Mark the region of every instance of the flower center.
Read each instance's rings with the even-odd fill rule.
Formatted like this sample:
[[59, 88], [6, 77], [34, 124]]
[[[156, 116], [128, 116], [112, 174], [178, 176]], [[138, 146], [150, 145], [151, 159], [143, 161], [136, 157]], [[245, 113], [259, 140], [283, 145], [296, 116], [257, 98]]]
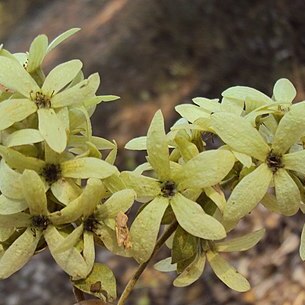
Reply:
[[51, 184], [57, 181], [61, 176], [61, 169], [59, 164], [47, 163], [42, 170], [42, 175], [49, 184]]
[[276, 154], [271, 151], [267, 157], [266, 162], [269, 168], [274, 172], [276, 172], [278, 169], [283, 167], [284, 166], [282, 162], [282, 156]]
[[94, 216], [91, 216], [85, 220], [84, 223], [84, 229], [87, 231], [93, 232], [94, 229], [96, 229], [98, 222]]
[[33, 216], [31, 220], [32, 220], [32, 224], [35, 228], [42, 229], [42, 230], [46, 229], [50, 222], [48, 218], [46, 216], [42, 215], [36, 215], [38, 216]]
[[39, 109], [42, 108], [50, 108], [51, 106], [51, 101], [49, 97], [41, 92], [36, 92], [35, 95], [32, 91], [30, 95], [31, 97], [31, 98], [35, 103]]
[[165, 197], [171, 197], [175, 195], [177, 191], [175, 182], [171, 181], [164, 181], [166, 182], [162, 183], [161, 188], [162, 195]]

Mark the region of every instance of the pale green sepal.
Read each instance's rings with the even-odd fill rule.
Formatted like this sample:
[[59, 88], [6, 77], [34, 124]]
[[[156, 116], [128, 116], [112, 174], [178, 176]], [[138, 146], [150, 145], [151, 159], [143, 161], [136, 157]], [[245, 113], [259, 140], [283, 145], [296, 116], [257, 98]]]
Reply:
[[66, 132], [65, 127], [58, 117], [53, 108], [47, 109], [38, 109], [37, 114], [38, 112], [39, 126], [39, 130], [42, 136], [50, 147], [57, 153], [61, 153], [65, 150], [67, 143], [67, 136]]
[[41, 142], [44, 140], [42, 136], [38, 130], [34, 129], [27, 128], [25, 129], [21, 129], [14, 132], [9, 135], [3, 142], [4, 145], [8, 147], [18, 146], [23, 145], [32, 144]]
[[247, 234], [243, 236], [235, 238], [228, 240], [217, 242], [215, 242], [217, 252], [228, 252], [245, 251], [251, 248], [257, 244], [262, 238], [264, 236], [265, 230], [266, 229], [261, 229]]
[[176, 287], [185, 287], [193, 283], [197, 280], [199, 279], [203, 272], [205, 265], [206, 260], [206, 256], [205, 253], [201, 253], [196, 256], [193, 262], [190, 263], [182, 273], [178, 275], [178, 277], [174, 280], [173, 285]]
[[12, 214], [8, 215], [0, 215], [0, 228], [23, 228], [27, 227], [31, 225], [31, 216], [30, 214], [21, 212], [21, 213]]
[[46, 54], [48, 45], [48, 39], [46, 35], [40, 35], [35, 38], [31, 44], [29, 51], [28, 62], [26, 68], [26, 70], [30, 73], [34, 72], [34, 71], [40, 67]]
[[73, 28], [66, 31], [60, 35], [55, 38], [49, 45], [47, 49], [47, 53], [48, 53], [56, 47], [61, 43], [80, 30], [80, 28]]
[[0, 197], [0, 215], [6, 215], [15, 214], [23, 211], [27, 209], [28, 208], [28, 204], [23, 200], [16, 200], [10, 199], [1, 194]]
[[138, 214], [131, 227], [130, 232], [132, 245], [131, 252], [134, 258], [140, 263], [142, 263], [148, 260], [153, 252], [159, 230], [161, 221], [165, 211], [169, 204], [168, 198], [158, 196], [152, 201]]
[[272, 149], [275, 153], [282, 154], [286, 153], [293, 144], [294, 144], [303, 136], [305, 128], [305, 102], [301, 102], [293, 105], [290, 110], [284, 116], [279, 123], [278, 127], [274, 136], [272, 145]]
[[235, 162], [235, 158], [233, 154], [229, 151], [225, 150], [211, 150], [209, 151], [205, 151], [196, 156], [182, 166], [181, 172], [177, 174], [177, 180], [179, 181], [178, 188], [180, 190], [187, 188], [202, 188], [214, 185], [220, 182], [229, 172], [232, 168]]
[[301, 198], [299, 189], [294, 181], [285, 169], [278, 169], [274, 176], [275, 193], [276, 195], [277, 203], [280, 213], [286, 216], [290, 216], [295, 214], [298, 210], [300, 206]]
[[45, 186], [40, 177], [35, 171], [31, 170], [25, 170], [22, 175], [21, 180], [21, 184], [24, 197], [27, 202], [28, 203], [31, 215], [47, 215], [48, 213], [47, 204], [47, 200], [45, 192]]
[[300, 240], [300, 244], [299, 253], [302, 260], [305, 261], [305, 225], [304, 223], [303, 227]]
[[146, 141], [147, 143], [147, 137], [145, 136], [140, 136], [142, 137], [138, 137], [131, 140], [125, 145], [125, 149], [134, 150], [146, 150], [147, 148]]
[[303, 150], [301, 151], [299, 151], [287, 154], [284, 155], [282, 161], [283, 159], [283, 163], [286, 170], [292, 170], [298, 172], [302, 174], [305, 174], [305, 151]]
[[4, 86], [12, 90], [16, 91], [20, 93], [26, 97], [30, 97], [30, 92], [38, 92], [40, 89], [37, 84], [34, 80], [29, 74], [17, 61], [10, 58], [5, 57], [1, 56], [0, 59], [0, 83]]
[[245, 278], [234, 268], [224, 259], [217, 253], [208, 250], [207, 254], [207, 258], [214, 272], [219, 279], [230, 288], [239, 292], [243, 292], [247, 291], [251, 288], [249, 283], [246, 278]]
[[67, 179], [60, 179], [51, 185], [51, 189], [53, 194], [59, 201], [65, 205], [67, 205], [81, 194], [81, 188], [71, 179], [65, 178]]
[[151, 122], [149, 129], [147, 133], [147, 150], [149, 162], [150, 163], [160, 179], [161, 180], [165, 180], [169, 178], [170, 174], [169, 156], [169, 152], [168, 143], [164, 128], [164, 121], [163, 116], [160, 110], [155, 113], [155, 114]]
[[211, 124], [213, 128], [219, 137], [227, 144], [236, 151], [252, 156], [261, 161], [265, 160], [267, 155], [270, 150], [269, 146], [267, 145], [262, 137], [256, 129], [246, 120], [234, 114], [230, 113], [216, 113], [211, 116]]
[[33, 103], [30, 101], [26, 99], [10, 99], [4, 101], [0, 103], [0, 118], [1, 116], [0, 125], [0, 130], [3, 130], [9, 127], [14, 124], [14, 123], [19, 122], [26, 118], [37, 110], [37, 106]]
[[170, 263], [172, 262], [172, 260], [171, 256], [160, 261], [155, 264], [154, 265], [154, 269], [161, 272], [169, 272], [176, 271], [177, 267], [177, 266], [176, 262], [175, 264]]
[[228, 200], [227, 204], [225, 208], [223, 217], [226, 229], [231, 229], [242, 217], [251, 212], [264, 196], [268, 189], [271, 182], [273, 176], [271, 171], [266, 164], [262, 164], [252, 172], [243, 178], [237, 185], [232, 192]]
[[207, 118], [210, 116], [210, 112], [207, 111], [201, 108], [194, 105], [187, 104], [183, 104], [175, 107], [175, 109], [182, 117], [187, 119], [188, 121], [192, 123], [199, 119], [203, 118]]
[[30, 227], [25, 232], [14, 241], [4, 253], [0, 259], [0, 279], [5, 279], [7, 278], [20, 269], [30, 260], [34, 253], [41, 236], [41, 232], [36, 230], [33, 231]]
[[87, 277], [88, 273], [88, 269], [87, 264], [82, 256], [78, 250], [74, 247], [66, 251], [60, 253], [56, 253], [55, 250], [65, 237], [61, 235], [59, 231], [53, 226], [49, 225], [47, 229], [44, 232], [44, 237], [48, 245], [50, 252], [57, 263], [62, 269], [72, 277], [72, 280], [77, 280], [82, 279]]
[[179, 193], [176, 193], [170, 200], [171, 206], [179, 224], [184, 230], [193, 235], [204, 239], [213, 240], [218, 240], [224, 238], [226, 234], [225, 230], [221, 223], [211, 216], [205, 213], [201, 206], [197, 203], [193, 201], [188, 199]]
[[296, 96], [296, 90], [292, 83], [287, 79], [286, 78], [282, 78], [278, 80], [277, 81], [274, 86], [273, 91], [274, 100], [288, 103], [291, 103], [294, 99]]
[[96, 178], [103, 179], [108, 177], [117, 172], [117, 168], [102, 160], [91, 157], [85, 157], [83, 158], [79, 158], [63, 162], [61, 165], [62, 170], [62, 174], [64, 177], [77, 178], [85, 179], [90, 178]]
[[116, 280], [114, 275], [110, 268], [103, 264], [99, 263], [95, 263], [92, 271], [86, 279], [75, 281], [74, 280], [73, 285], [82, 291], [89, 294], [96, 296], [96, 297], [105, 301], [111, 303], [117, 298], [116, 287]]
[[63, 88], [74, 79], [74, 77], [78, 74], [82, 67], [82, 62], [79, 60], [74, 59], [61, 64], [57, 66], [52, 70], [50, 72], [45, 79], [45, 80], [42, 87], [42, 92], [47, 95], [52, 96], [54, 95]]

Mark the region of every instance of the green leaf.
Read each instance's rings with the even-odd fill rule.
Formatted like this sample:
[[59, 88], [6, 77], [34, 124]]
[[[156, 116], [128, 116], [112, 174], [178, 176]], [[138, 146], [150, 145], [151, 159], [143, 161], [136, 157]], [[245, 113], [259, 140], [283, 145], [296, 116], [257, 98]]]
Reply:
[[66, 31], [54, 39], [49, 45], [47, 49], [47, 53], [48, 53], [56, 47], [61, 43], [80, 30], [80, 28], [73, 28]]
[[195, 259], [191, 264], [187, 266], [185, 270], [174, 280], [173, 285], [177, 287], [184, 287], [189, 285], [193, 283], [197, 280], [199, 279], [203, 272], [206, 260], [206, 256], [205, 253], [201, 253], [203, 254], [198, 254], [195, 258]]
[[40, 67], [46, 54], [48, 45], [48, 39], [46, 35], [40, 35], [35, 38], [31, 44], [29, 51], [29, 55], [28, 59], [27, 70], [30, 73], [34, 72], [34, 71]]
[[116, 282], [115, 277], [113, 273], [110, 268], [103, 264], [99, 263], [95, 263], [93, 269], [87, 278], [82, 280], [74, 281], [73, 285], [79, 289], [84, 292], [95, 296], [103, 300], [111, 303], [117, 298], [116, 287]]
[[251, 288], [249, 283], [246, 278], [245, 278], [234, 268], [224, 259], [217, 253], [208, 250], [207, 254], [207, 258], [214, 272], [219, 279], [230, 288], [239, 292], [243, 292], [247, 291]]
[[262, 164], [252, 172], [243, 178], [237, 185], [233, 190], [229, 198], [226, 206], [224, 212], [223, 218], [226, 229], [232, 229], [237, 222], [243, 217], [250, 212], [251, 212], [264, 196], [268, 189], [273, 175], [271, 171], [266, 164]]
[[265, 232], [265, 229], [262, 229], [246, 234], [243, 236], [219, 242], [215, 242], [217, 252], [230, 252], [241, 251], [245, 251], [251, 248], [257, 244], [262, 238]]
[[262, 137], [259, 133], [247, 120], [236, 115], [231, 113], [216, 113], [211, 116], [211, 123], [213, 128], [218, 136], [227, 144], [235, 150], [242, 153], [252, 156], [261, 161], [264, 161], [270, 149]]
[[299, 253], [302, 260], [305, 261], [305, 225], [304, 223], [301, 235], [300, 244]]
[[147, 261], [150, 257], [154, 249], [160, 227], [161, 221], [167, 207], [169, 203], [168, 198], [163, 197], [159, 196], [149, 203], [145, 207], [137, 216], [132, 225], [130, 231], [132, 246], [131, 250], [134, 258], [140, 263]]
[[221, 223], [211, 216], [205, 213], [201, 206], [197, 203], [188, 199], [179, 193], [178, 193], [170, 199], [171, 206], [179, 224], [184, 230], [193, 235], [204, 239], [213, 240], [223, 239], [226, 235], [224, 228]]
[[164, 128], [164, 121], [163, 116], [161, 111], [159, 109], [155, 114], [150, 125], [149, 129], [147, 133], [147, 146], [148, 160], [151, 165], [156, 172], [160, 180], [165, 181], [170, 177], [169, 151], [168, 147], [168, 143]]

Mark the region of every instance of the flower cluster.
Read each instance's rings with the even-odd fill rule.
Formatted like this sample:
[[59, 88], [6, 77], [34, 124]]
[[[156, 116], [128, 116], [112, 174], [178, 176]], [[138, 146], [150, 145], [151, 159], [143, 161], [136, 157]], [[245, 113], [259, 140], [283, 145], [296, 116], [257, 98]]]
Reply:
[[[187, 104], [175, 107], [181, 117], [166, 134], [161, 110], [155, 113], [146, 136], [133, 139], [125, 145], [127, 149], [147, 151], [147, 161], [132, 171], [119, 171], [114, 164], [117, 152], [116, 143], [93, 135], [90, 118], [97, 104], [114, 100], [119, 97], [111, 95], [96, 95], [100, 80], [97, 72], [85, 79], [80, 60], [72, 60], [59, 65], [45, 76], [42, 65], [47, 54], [79, 29], [71, 29], [49, 43], [46, 35], [40, 35], [33, 40], [28, 53], [12, 54], [1, 47], [0, 54], [0, 157], [0, 278], [5, 279], [23, 267], [33, 256], [47, 247], [58, 265], [68, 274], [77, 288], [110, 302], [116, 297], [115, 279], [113, 273], [106, 265], [95, 262], [95, 246], [99, 245], [118, 255], [132, 257], [141, 264], [150, 260], [155, 251], [161, 225], [175, 228], [166, 244], [171, 249], [171, 256], [157, 263], [154, 268], [161, 271], [176, 271], [178, 275], [174, 282], [175, 286], [188, 286], [201, 276], [207, 260], [217, 277], [233, 290], [244, 291], [251, 289], [248, 281], [220, 255], [221, 252], [244, 251], [252, 247], [263, 237], [264, 228], [240, 237], [226, 239], [229, 232], [236, 227], [239, 221], [261, 203], [269, 210], [288, 216], [295, 214], [300, 209], [305, 212], [305, 164], [305, 102], [292, 104], [297, 92], [288, 79], [281, 79], [275, 83], [272, 98], [250, 87], [236, 86], [223, 91], [222, 99], [193, 98], [195, 105]], [[129, 228], [127, 213], [136, 201], [142, 204]], [[219, 145], [211, 150], [204, 141], [204, 134], [212, 135]], [[305, 260], [305, 229], [303, 229], [300, 250], [301, 259]]]

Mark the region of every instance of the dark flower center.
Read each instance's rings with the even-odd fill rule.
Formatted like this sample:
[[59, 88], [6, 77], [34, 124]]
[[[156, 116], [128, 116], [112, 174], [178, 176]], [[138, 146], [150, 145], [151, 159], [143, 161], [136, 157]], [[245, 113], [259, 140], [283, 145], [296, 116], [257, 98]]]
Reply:
[[49, 163], [45, 165], [42, 171], [42, 175], [49, 184], [51, 184], [57, 181], [61, 176], [61, 169], [59, 164], [57, 164]]
[[278, 169], [283, 167], [284, 166], [282, 162], [282, 156], [274, 153], [271, 151], [267, 157], [266, 161], [269, 168], [274, 172], [276, 172]]
[[51, 106], [51, 102], [50, 98], [41, 92], [36, 92], [35, 95], [32, 91], [31, 95], [31, 99], [34, 101], [38, 108], [50, 108]]
[[176, 189], [176, 185], [175, 182], [171, 181], [167, 181], [163, 183], [162, 182], [161, 189], [162, 195], [165, 197], [171, 197], [175, 195], [177, 191]]
[[50, 223], [49, 219], [47, 219], [49, 218], [43, 215], [36, 215], [31, 218], [32, 224], [35, 228], [41, 229], [43, 230], [47, 228], [47, 227]]
[[93, 232], [94, 230], [95, 229], [96, 229], [98, 222], [94, 216], [91, 216], [85, 220], [84, 223], [84, 229], [87, 231]]

